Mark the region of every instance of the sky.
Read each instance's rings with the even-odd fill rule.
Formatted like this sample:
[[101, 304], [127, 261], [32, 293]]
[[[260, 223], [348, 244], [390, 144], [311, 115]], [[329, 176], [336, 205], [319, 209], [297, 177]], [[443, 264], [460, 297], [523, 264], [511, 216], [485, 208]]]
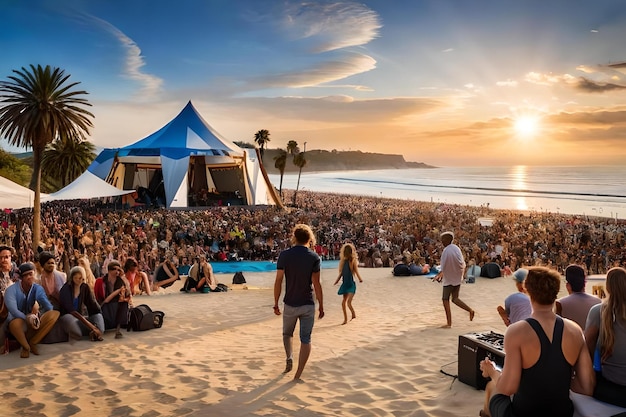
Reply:
[[[7, 80], [14, 70], [39, 64], [62, 68], [85, 91], [95, 117], [89, 140], [99, 147], [122, 147], [150, 135], [174, 118], [190, 100], [208, 123], [223, 136], [233, 141], [253, 142], [254, 133], [264, 128], [270, 132], [269, 148], [284, 148], [290, 139], [314, 149], [402, 154], [406, 160], [440, 166], [516, 165], [622, 165], [626, 150], [626, 3], [621, 0], [389, 0], [358, 1], [222, 0], [0, 0], [0, 80]], [[3, 139], [0, 144], [6, 150], [15, 150]]]

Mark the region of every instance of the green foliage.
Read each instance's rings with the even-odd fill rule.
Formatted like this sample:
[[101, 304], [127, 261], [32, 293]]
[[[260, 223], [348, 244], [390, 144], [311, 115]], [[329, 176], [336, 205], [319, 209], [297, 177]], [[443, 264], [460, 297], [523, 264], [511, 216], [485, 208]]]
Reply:
[[9, 153], [1, 149], [0, 150], [0, 176], [4, 177], [14, 182], [23, 186], [28, 186], [30, 180], [32, 168], [24, 161]]
[[11, 145], [24, 148], [33, 148], [33, 170], [29, 187], [35, 192], [33, 207], [33, 250], [39, 243], [41, 232], [40, 228], [41, 214], [40, 194], [42, 187], [41, 175], [42, 171], [41, 164], [45, 146], [62, 137], [73, 138], [79, 140], [86, 139], [94, 115], [83, 107], [92, 105], [83, 97], [87, 91], [73, 90], [80, 82], [68, 82], [70, 75], [60, 68], [30, 64], [30, 70], [23, 67], [19, 70], [13, 70], [14, 75], [7, 76], [8, 81], [0, 81], [0, 135], [6, 138]]
[[268, 130], [264, 129], [257, 131], [254, 136], [254, 141], [259, 145], [261, 157], [262, 159], [264, 152], [265, 146], [271, 139], [269, 138], [270, 134]]
[[42, 159], [42, 172], [45, 178], [51, 179], [55, 183], [59, 184], [61, 189], [73, 181], [84, 172], [95, 158], [95, 147], [91, 142], [62, 137], [62, 139], [54, 142], [46, 147]]

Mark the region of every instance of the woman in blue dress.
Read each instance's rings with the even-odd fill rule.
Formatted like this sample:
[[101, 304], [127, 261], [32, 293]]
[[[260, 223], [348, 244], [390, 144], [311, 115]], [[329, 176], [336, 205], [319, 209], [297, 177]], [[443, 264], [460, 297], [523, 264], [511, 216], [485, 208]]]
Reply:
[[352, 300], [356, 290], [355, 275], [359, 280], [359, 282], [363, 282], [358, 270], [358, 260], [355, 247], [351, 243], [347, 243], [342, 246], [340, 253], [339, 274], [334, 284], [338, 284], [343, 277], [342, 283], [338, 291], [338, 294], [343, 296], [342, 307], [344, 319], [343, 324], [347, 324], [347, 313], [346, 306], [348, 307], [351, 313], [351, 319], [356, 319], [356, 314], [352, 304]]

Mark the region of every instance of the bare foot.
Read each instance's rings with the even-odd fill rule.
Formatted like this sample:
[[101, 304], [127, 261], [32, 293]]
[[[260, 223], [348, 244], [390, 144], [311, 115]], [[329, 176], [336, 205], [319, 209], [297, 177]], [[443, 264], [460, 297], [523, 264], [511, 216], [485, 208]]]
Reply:
[[342, 326], [343, 325], [347, 324], [347, 321], [343, 321], [345, 322], [342, 322]]
[[291, 371], [292, 369], [293, 364], [293, 360], [291, 359], [287, 359], [286, 362], [286, 366], [284, 371], [283, 372], [283, 373], [287, 373]]
[[473, 319], [475, 315], [475, 311], [473, 310], [471, 310], [469, 314], [469, 317], [470, 321], [473, 321]]
[[356, 319], [356, 315], [354, 315], [351, 317], [351, 321], [352, 320]]
[[442, 325], [438, 328], [446, 329], [450, 329], [451, 327], [451, 325], [445, 324], [447, 325]]

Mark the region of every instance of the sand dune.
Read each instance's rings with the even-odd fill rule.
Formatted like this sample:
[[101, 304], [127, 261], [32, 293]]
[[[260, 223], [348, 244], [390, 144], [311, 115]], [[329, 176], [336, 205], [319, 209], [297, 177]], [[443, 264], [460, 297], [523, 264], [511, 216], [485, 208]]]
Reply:
[[[40, 346], [41, 355], [20, 360], [18, 350], [0, 358], [3, 415], [44, 416], [274, 416], [282, 415], [315, 416], [476, 416], [482, 405], [483, 393], [447, 374], [457, 375], [458, 336], [470, 332], [495, 331], [503, 334], [505, 328], [494, 308], [515, 289], [512, 280], [479, 278], [475, 284], [463, 284], [460, 297], [476, 311], [476, 318], [470, 323], [467, 313], [453, 305], [453, 329], [438, 329], [445, 321], [441, 300], [441, 285], [423, 277], [392, 277], [390, 269], [361, 269], [364, 280], [358, 287], [354, 302], [358, 318], [342, 326], [341, 299], [333, 283], [337, 271], [322, 270], [326, 317], [316, 322], [313, 334], [313, 350], [301, 383], [292, 382], [293, 373], [283, 376], [284, 358], [281, 335], [282, 319], [273, 315], [273, 273], [245, 273], [248, 290], [238, 289], [224, 293], [186, 294], [178, 291], [179, 285], [152, 296], [135, 297], [135, 304], [145, 303], [166, 313], [163, 328], [144, 332], [124, 333], [124, 338], [116, 341], [108, 331], [103, 342], [84, 341]], [[232, 276], [219, 276], [220, 281], [229, 284]]]

